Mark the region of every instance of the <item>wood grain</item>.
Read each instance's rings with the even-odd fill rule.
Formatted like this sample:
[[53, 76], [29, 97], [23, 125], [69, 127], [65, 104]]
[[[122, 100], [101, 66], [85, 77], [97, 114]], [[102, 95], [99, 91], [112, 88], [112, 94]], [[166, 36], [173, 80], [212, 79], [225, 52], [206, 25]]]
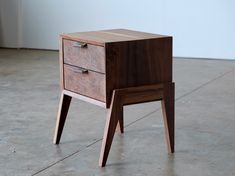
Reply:
[[151, 39], [123, 42], [107, 43], [105, 47], [106, 49], [106, 97], [107, 107], [109, 107], [113, 90], [118, 89], [137, 86], [153, 84], [171, 82], [172, 80], [172, 37], [166, 37], [164, 38]]
[[105, 92], [105, 76], [106, 75], [91, 71], [87, 71], [89, 72], [84, 74], [82, 73], [80, 73], [81, 69], [76, 67], [64, 64], [64, 79], [65, 89], [68, 90], [72, 91], [79, 94], [94, 98], [94, 99], [99, 100], [105, 102], [106, 97]]
[[64, 38], [60, 37], [59, 42], [59, 48], [60, 46], [59, 53], [59, 57], [60, 71], [60, 84], [61, 92], [64, 88], [64, 71], [63, 69], [64, 59], [63, 55], [64, 57], [64, 52], [63, 39]]
[[118, 123], [116, 131], [121, 132], [119, 133], [124, 133], [124, 119], [123, 114], [124, 116], [123, 111], [123, 106], [120, 106], [120, 107], [117, 112], [118, 119]]
[[166, 83], [164, 84], [157, 84], [142, 86], [128, 88], [118, 89], [114, 90], [112, 95], [111, 104], [106, 121], [106, 124], [102, 144], [99, 163], [100, 166], [103, 167], [105, 166], [107, 161], [116, 127], [117, 127], [118, 123], [122, 125], [118, 128], [123, 128], [123, 116], [119, 113], [123, 111], [123, 106], [126, 105], [146, 102], [160, 100], [162, 101], [163, 112], [163, 116], [165, 127], [167, 143], [168, 148], [169, 152], [174, 153], [174, 83]]
[[84, 95], [79, 94], [68, 90], [63, 90], [62, 92], [65, 94], [78, 99], [83, 101], [88, 102], [101, 107], [106, 108], [106, 103], [95, 99], [93, 98], [88, 97]]
[[72, 97], [67, 95], [62, 92], [61, 95], [59, 107], [57, 117], [57, 119], [55, 131], [53, 143], [55, 144], [59, 144], [61, 136], [64, 126], [67, 115], [69, 108]]
[[[111, 146], [115, 131], [118, 130], [122, 133], [124, 132], [123, 106], [133, 104], [146, 102], [160, 100], [162, 104], [163, 116], [165, 128], [167, 145], [170, 153], [174, 153], [174, 112], [174, 84], [172, 81], [172, 37], [161, 35], [123, 29], [113, 29], [111, 30], [93, 31], [68, 34], [62, 34], [60, 40], [60, 64], [61, 86], [62, 91], [54, 139], [55, 144], [59, 143], [71, 100], [72, 96], [73, 97], [104, 107], [109, 108], [106, 123], [100, 156], [99, 165], [103, 167], [106, 163]], [[73, 46], [79, 42], [85, 42], [88, 46], [82, 48]], [[80, 72], [85, 68], [87, 72]]]
[[113, 92], [111, 104], [110, 108], [111, 107], [108, 111], [105, 128], [104, 132], [104, 136], [102, 141], [102, 145], [100, 154], [99, 165], [103, 168], [106, 164], [109, 153], [113, 139], [114, 134], [118, 123], [118, 118], [120, 106], [120, 103], [119, 96], [117, 96], [117, 94], [115, 90]]
[[87, 47], [83, 48], [75, 47], [78, 41], [68, 40], [64, 39], [63, 41], [64, 47], [64, 63], [84, 68], [98, 72], [105, 73], [105, 52], [104, 47], [87, 44]]
[[175, 143], [174, 145], [175, 125], [175, 104], [174, 106], [175, 100], [174, 101], [175, 95], [175, 87], [174, 83], [169, 83], [164, 85], [164, 89], [163, 98], [161, 102], [162, 106], [163, 118], [164, 119], [165, 131], [166, 135], [165, 135], [167, 143], [168, 151], [170, 153], [174, 153], [174, 149]]
[[92, 31], [84, 32], [78, 32], [66, 34], [64, 34], [60, 35], [64, 38], [71, 40], [76, 40], [88, 43], [99, 46], [105, 46], [106, 43], [121, 42], [132, 41], [137, 40], [141, 40], [157, 38], [168, 37], [168, 36], [143, 32], [130, 30], [124, 29], [113, 29], [109, 30]]

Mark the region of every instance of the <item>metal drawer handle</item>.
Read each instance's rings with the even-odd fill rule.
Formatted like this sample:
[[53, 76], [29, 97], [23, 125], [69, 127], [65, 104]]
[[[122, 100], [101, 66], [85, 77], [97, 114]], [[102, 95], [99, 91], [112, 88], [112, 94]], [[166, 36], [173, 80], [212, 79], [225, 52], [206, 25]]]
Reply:
[[76, 73], [88, 74], [88, 70], [87, 69], [79, 68], [79, 70], [75, 69], [77, 70], [72, 70]]
[[86, 48], [87, 47], [87, 43], [80, 42], [76, 42], [73, 46], [73, 47]]

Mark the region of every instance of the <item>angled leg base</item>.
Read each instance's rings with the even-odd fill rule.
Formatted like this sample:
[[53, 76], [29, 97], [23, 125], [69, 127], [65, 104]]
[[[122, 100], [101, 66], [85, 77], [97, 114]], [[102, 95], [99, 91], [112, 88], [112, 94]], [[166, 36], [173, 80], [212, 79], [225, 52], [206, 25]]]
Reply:
[[59, 144], [61, 136], [65, 122], [69, 108], [72, 97], [67, 95], [62, 92], [61, 95], [59, 107], [57, 118], [56, 126], [55, 131], [53, 142], [55, 144]]
[[164, 87], [163, 98], [161, 102], [162, 106], [163, 117], [165, 129], [165, 136], [169, 153], [174, 153], [174, 138], [175, 134], [174, 130], [175, 126], [175, 116], [174, 118], [175, 112], [175, 104], [174, 106], [175, 100], [174, 101], [175, 95], [175, 87], [174, 83], [168, 83], [170, 84], [165, 84]]
[[[121, 89], [117, 89], [113, 91], [113, 93], [110, 108], [108, 112], [104, 134], [102, 144], [100, 155], [99, 164], [103, 168], [106, 164], [108, 156], [111, 146], [116, 127], [119, 123], [119, 129], [123, 129], [123, 106], [133, 104], [146, 102], [160, 100], [162, 101], [162, 105], [165, 128], [166, 132], [166, 136], [169, 152], [174, 152], [174, 83], [169, 83], [165, 84], [161, 84], [151, 85], [136, 87]], [[123, 132], [123, 130], [120, 131]]]
[[[122, 133], [124, 132], [123, 115], [123, 106], [128, 105], [147, 102], [160, 100], [162, 104], [163, 117], [164, 121], [166, 135], [165, 135], [169, 153], [173, 153], [174, 151], [174, 93], [175, 89], [174, 87], [174, 83], [167, 83], [163, 84], [158, 84], [127, 88], [121, 89], [117, 89], [113, 91], [110, 107], [108, 111], [104, 133], [100, 155], [99, 164], [103, 168], [106, 164], [113, 139], [116, 129]], [[55, 131], [54, 140], [53, 139], [54, 144], [59, 144], [61, 136], [67, 115], [69, 108], [71, 102], [72, 96], [66, 94], [62, 91], [60, 102], [57, 119], [56, 127]]]

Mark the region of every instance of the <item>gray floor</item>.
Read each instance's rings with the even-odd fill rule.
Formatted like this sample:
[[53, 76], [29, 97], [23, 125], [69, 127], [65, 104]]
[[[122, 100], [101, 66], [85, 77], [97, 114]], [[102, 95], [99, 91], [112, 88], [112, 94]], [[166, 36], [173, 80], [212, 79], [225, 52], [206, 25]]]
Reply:
[[231, 176], [235, 175], [235, 61], [188, 59], [174, 59], [174, 79], [176, 83], [176, 151], [174, 155], [167, 155], [164, 137], [164, 131], [159, 101], [155, 102], [125, 107], [125, 135], [116, 134], [114, 140], [106, 168], [98, 168], [98, 161], [105, 120], [106, 110], [96, 106], [77, 100], [73, 100], [60, 145], [53, 145], [52, 141], [59, 99], [59, 76], [58, 53], [51, 51], [17, 50], [6, 50], [0, 49], [0, 56], [0, 176], [25, 176], [29, 175], [46, 176], [91, 176], [105, 175], [110, 176], [140, 176], [145, 175], [154, 176], [158, 175], [169, 176]]

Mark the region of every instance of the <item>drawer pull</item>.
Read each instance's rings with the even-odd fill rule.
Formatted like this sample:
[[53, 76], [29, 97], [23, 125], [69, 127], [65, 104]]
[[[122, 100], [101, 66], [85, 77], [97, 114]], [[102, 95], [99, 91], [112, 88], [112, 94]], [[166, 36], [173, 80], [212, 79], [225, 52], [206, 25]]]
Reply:
[[76, 70], [78, 69], [74, 70], [74, 69], [72, 70], [76, 73], [88, 74], [88, 70], [86, 69], [79, 68], [81, 69]]
[[80, 42], [76, 42], [73, 46], [74, 47], [82, 48], [86, 48], [87, 47], [87, 43]]

